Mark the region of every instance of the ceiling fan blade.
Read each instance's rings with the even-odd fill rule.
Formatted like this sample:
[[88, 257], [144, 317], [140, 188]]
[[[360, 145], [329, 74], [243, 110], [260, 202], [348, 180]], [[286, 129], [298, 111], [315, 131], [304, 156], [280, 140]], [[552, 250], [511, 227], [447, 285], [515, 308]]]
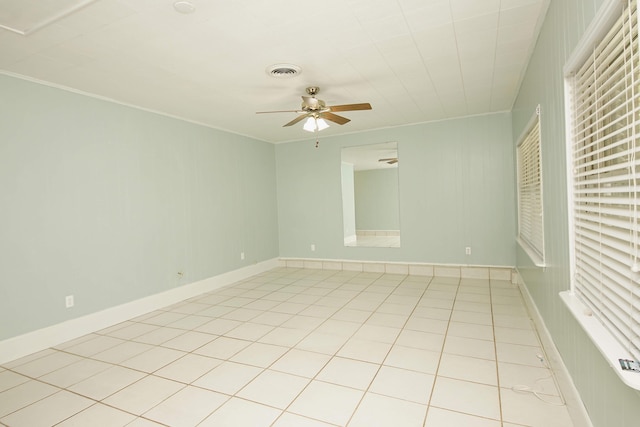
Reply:
[[372, 108], [370, 104], [368, 103], [361, 103], [357, 104], [348, 104], [332, 106], [326, 107], [328, 108], [333, 112], [348, 111], [367, 110], [371, 110]]
[[344, 125], [350, 121], [350, 119], [334, 114], [330, 112], [325, 112], [318, 115], [321, 118], [331, 121], [340, 125]]
[[306, 115], [301, 115], [297, 117], [293, 120], [282, 126], [285, 127], [291, 126], [301, 121], [307, 117], [308, 115], [304, 114]]

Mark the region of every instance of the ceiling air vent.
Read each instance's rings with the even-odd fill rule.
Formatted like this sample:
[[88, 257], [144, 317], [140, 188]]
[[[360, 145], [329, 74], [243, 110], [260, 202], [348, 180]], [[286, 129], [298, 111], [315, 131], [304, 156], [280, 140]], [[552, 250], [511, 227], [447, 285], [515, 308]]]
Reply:
[[266, 71], [270, 76], [277, 78], [288, 78], [293, 77], [301, 73], [301, 67], [291, 64], [274, 64], [276, 65], [269, 66]]

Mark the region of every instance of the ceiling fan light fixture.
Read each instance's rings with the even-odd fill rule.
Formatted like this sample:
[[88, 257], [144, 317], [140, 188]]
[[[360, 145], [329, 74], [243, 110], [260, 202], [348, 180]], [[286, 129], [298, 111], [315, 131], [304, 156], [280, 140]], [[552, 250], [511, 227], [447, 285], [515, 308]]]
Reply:
[[323, 130], [329, 127], [329, 125], [323, 118], [308, 117], [303, 126], [303, 130], [310, 132], [314, 132]]
[[319, 117], [316, 121], [318, 131], [324, 130], [325, 129], [329, 127], [329, 125], [324, 119], [320, 118]]

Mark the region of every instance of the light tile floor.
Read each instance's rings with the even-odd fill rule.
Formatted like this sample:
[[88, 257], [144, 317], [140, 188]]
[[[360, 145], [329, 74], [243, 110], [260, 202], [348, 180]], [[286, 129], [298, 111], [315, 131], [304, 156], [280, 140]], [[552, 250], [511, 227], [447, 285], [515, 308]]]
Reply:
[[[308, 427], [335, 426], [514, 427], [518, 426], [569, 427], [573, 425], [550, 372], [536, 355], [543, 353], [517, 287], [509, 282], [337, 271], [278, 268], [227, 287], [148, 314], [9, 363], [0, 367], [0, 424], [7, 426], [241, 426]], [[512, 389], [525, 386], [537, 391], [539, 395]]]

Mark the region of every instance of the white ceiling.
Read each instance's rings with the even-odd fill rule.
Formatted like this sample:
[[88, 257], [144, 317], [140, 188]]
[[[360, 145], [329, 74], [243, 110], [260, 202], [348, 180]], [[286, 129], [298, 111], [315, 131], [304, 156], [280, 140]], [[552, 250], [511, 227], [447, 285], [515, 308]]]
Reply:
[[[69, 0], [59, 2], [65, 10], [50, 11], [52, 19], [34, 18], [47, 24], [22, 34], [0, 27], [0, 72], [20, 75], [275, 143], [310, 138], [310, 134], [302, 130], [303, 122], [287, 128], [281, 126], [296, 117], [295, 113], [254, 114], [258, 111], [298, 109], [307, 86], [320, 86], [320, 97], [329, 105], [370, 102], [373, 110], [338, 113], [353, 120], [342, 126], [334, 124], [320, 134], [324, 136], [471, 115], [510, 110], [550, 0], [331, 0], [315, 1], [287, 0], [191, 0], [196, 12], [182, 15], [173, 8], [174, 0], [75, 0], [81, 7], [75, 11]], [[0, 26], [8, 27], [14, 19], [25, 23], [25, 15], [52, 1], [0, 0]], [[288, 79], [270, 77], [265, 68], [278, 63], [292, 63], [302, 67], [302, 74]]]

